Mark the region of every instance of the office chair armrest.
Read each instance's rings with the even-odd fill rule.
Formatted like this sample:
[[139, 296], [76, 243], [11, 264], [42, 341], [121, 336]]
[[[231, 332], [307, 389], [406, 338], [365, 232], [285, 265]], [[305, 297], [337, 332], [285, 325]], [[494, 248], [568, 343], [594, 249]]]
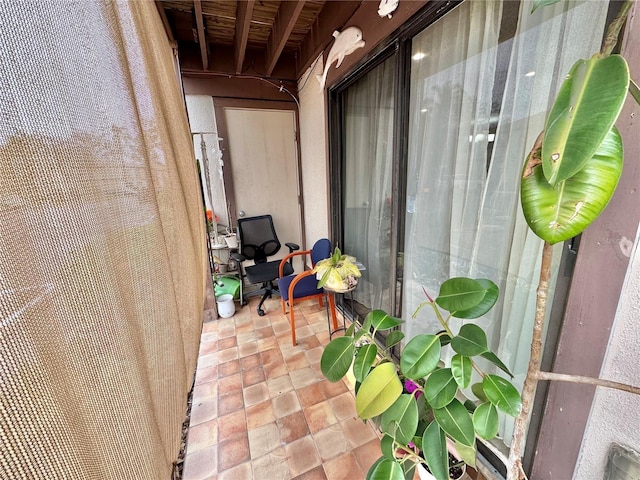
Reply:
[[282, 278], [285, 263], [288, 262], [292, 263], [292, 260], [294, 256], [311, 254], [311, 250], [306, 250], [304, 251], [299, 251], [290, 253], [283, 258], [280, 263], [279, 268], [279, 278]]
[[244, 262], [246, 259], [247, 258], [243, 255], [237, 252], [232, 252], [230, 255], [234, 260], [240, 263]]
[[289, 248], [290, 253], [294, 251], [300, 250], [300, 246], [294, 243], [289, 242], [284, 244]]

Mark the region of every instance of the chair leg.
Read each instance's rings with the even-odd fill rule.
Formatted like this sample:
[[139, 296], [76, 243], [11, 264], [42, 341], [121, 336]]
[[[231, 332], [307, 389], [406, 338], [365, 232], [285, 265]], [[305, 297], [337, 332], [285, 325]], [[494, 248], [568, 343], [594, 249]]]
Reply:
[[290, 325], [291, 329], [292, 345], [295, 347], [297, 343], [295, 325], [294, 302], [293, 304], [293, 300], [290, 304], [289, 308], [290, 312]]
[[262, 306], [266, 299], [272, 297], [272, 285], [268, 285], [265, 287], [265, 291], [259, 303], [257, 308], [257, 312], [259, 316], [264, 316], [265, 312], [262, 308]]
[[285, 315], [286, 313], [286, 302], [281, 297], [281, 302], [282, 314]]

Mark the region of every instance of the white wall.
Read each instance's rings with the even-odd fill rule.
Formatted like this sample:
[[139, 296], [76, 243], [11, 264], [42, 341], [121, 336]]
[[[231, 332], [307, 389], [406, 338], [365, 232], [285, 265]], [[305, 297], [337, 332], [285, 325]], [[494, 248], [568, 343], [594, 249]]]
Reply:
[[[202, 179], [205, 196], [206, 207], [212, 209], [220, 219], [220, 223], [228, 225], [227, 209], [221, 173], [222, 166], [220, 162], [221, 154], [219, 146], [213, 101], [212, 97], [207, 95], [185, 95], [190, 127], [192, 133], [195, 154], [201, 165]], [[203, 133], [209, 166], [208, 177], [210, 181], [211, 198], [209, 198], [207, 186], [207, 176], [205, 176], [201, 141], [203, 137], [198, 133]]]
[[316, 75], [322, 73], [323, 62], [320, 55], [313, 71], [307, 70], [298, 83], [300, 107], [300, 139], [305, 225], [307, 248], [311, 248], [314, 242], [321, 238], [328, 237], [329, 231], [327, 154], [326, 149], [326, 117], [324, 92], [320, 88]]
[[[598, 386], [589, 418], [580, 456], [573, 476], [574, 480], [603, 480], [608, 451], [613, 442], [640, 452], [640, 396]], [[639, 237], [637, 234], [627, 273], [611, 334], [607, 352], [600, 377], [604, 379], [640, 386], [639, 362], [640, 356], [640, 252], [638, 248]]]

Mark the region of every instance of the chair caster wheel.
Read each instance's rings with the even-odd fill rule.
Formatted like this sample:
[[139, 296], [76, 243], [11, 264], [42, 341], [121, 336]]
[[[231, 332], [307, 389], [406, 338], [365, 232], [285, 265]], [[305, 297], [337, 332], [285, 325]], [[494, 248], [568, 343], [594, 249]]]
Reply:
[[262, 309], [258, 309], [258, 311], [257, 311], [259, 316], [263, 316], [265, 315], [265, 311]]

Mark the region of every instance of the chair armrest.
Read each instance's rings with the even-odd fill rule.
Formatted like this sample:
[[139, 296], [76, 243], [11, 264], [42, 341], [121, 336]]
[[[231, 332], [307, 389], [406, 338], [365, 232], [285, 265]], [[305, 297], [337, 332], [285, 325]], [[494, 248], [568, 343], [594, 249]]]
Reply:
[[314, 275], [312, 270], [305, 270], [305, 271], [297, 275], [296, 276], [289, 285], [288, 296], [289, 300], [294, 298], [294, 291], [296, 284], [304, 278], [309, 276]]
[[301, 255], [304, 255], [311, 254], [311, 250], [307, 250], [303, 251], [299, 251], [290, 253], [284, 257], [281, 261], [279, 265], [279, 278], [283, 277], [284, 266], [287, 261], [292, 262], [293, 257]]
[[237, 252], [234, 252], [230, 253], [230, 255], [233, 259], [240, 263], [244, 262], [246, 259], [247, 258], [243, 255]]
[[300, 246], [294, 243], [288, 242], [284, 244], [289, 248], [290, 253], [294, 251], [300, 250]]

